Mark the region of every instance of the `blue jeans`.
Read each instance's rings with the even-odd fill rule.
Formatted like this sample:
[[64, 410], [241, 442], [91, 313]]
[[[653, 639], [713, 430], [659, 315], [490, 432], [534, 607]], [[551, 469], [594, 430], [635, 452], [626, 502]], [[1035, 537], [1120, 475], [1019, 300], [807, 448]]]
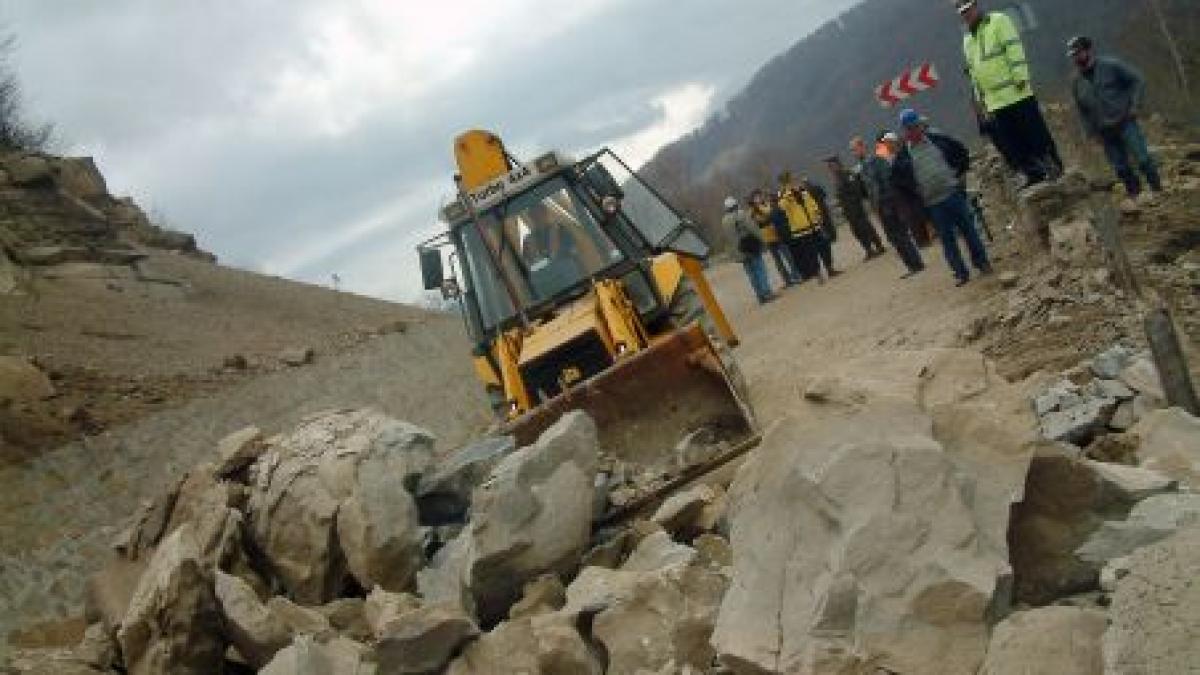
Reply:
[[1137, 121], [1131, 118], [1114, 129], [1103, 131], [1101, 135], [1106, 157], [1125, 186], [1129, 196], [1137, 196], [1141, 190], [1140, 180], [1131, 163], [1131, 156], [1141, 170], [1153, 190], [1162, 190], [1161, 181], [1155, 161], [1150, 155], [1146, 140]]
[[980, 271], [990, 271], [990, 265], [984, 245], [975, 225], [974, 218], [965, 191], [960, 189], [944, 200], [927, 208], [936, 227], [943, 246], [945, 258], [959, 281], [969, 280], [970, 274], [963, 260], [958, 243], [959, 234], [965, 239], [973, 265]]
[[790, 285], [797, 283], [800, 279], [796, 269], [796, 264], [786, 243], [780, 242], [775, 242], [767, 245], [773, 258], [783, 284]]
[[747, 255], [742, 263], [751, 285], [760, 303], [769, 299], [772, 294], [764, 258], [760, 253], [756, 255]]

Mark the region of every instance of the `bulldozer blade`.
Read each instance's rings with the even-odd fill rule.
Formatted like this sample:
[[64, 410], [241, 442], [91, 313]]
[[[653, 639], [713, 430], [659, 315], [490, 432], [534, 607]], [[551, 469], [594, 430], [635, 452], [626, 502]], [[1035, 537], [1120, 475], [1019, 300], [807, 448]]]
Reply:
[[647, 348], [621, 360], [597, 376], [576, 385], [507, 424], [505, 431], [514, 435], [520, 447], [535, 442], [542, 432], [570, 410], [585, 410], [596, 422], [602, 450], [625, 462], [671, 473], [682, 471], [688, 463], [675, 456], [678, 444], [693, 432], [702, 432], [710, 445], [728, 447], [742, 445], [756, 434], [756, 425], [748, 402], [740, 392], [736, 379], [700, 326], [695, 323], [667, 335]]

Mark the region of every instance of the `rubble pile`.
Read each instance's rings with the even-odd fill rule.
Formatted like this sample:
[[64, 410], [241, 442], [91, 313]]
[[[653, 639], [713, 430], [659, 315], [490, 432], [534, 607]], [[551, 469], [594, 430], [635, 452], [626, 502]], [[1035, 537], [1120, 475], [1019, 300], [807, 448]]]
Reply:
[[114, 557], [88, 584], [86, 640], [73, 650], [18, 650], [9, 661], [10, 672], [262, 673], [494, 673], [503, 661], [508, 672], [655, 672], [685, 667], [706, 670], [713, 660], [709, 639], [728, 580], [728, 542], [714, 532], [720, 519], [720, 487], [699, 486], [630, 528], [592, 531], [608, 500], [597, 498], [599, 451], [595, 426], [584, 413], [567, 414], [530, 447], [516, 448], [509, 438], [487, 439], [434, 464], [434, 440], [426, 431], [369, 410], [328, 412], [308, 418], [292, 432], [268, 438], [252, 427], [235, 433], [220, 442], [211, 462], [193, 468], [170, 492], [142, 505], [113, 545]]
[[[619, 523], [604, 520], [627, 479], [613, 480], [592, 419], [579, 412], [567, 414], [529, 447], [493, 437], [440, 457], [430, 433], [370, 410], [341, 410], [310, 416], [289, 433], [268, 437], [252, 427], [226, 437], [211, 458], [132, 516], [105, 568], [89, 580], [84, 638], [72, 649], [16, 650], [6, 666], [11, 673], [543, 673], [1020, 673], [1051, 662], [1058, 672], [1099, 672], [1098, 664], [1172, 664], [1198, 617], [1186, 607], [1160, 621], [1152, 604], [1186, 586], [1200, 524], [1200, 494], [1193, 492], [1200, 467], [1200, 421], [1165, 408], [1135, 350], [1118, 346], [1061, 377], [1009, 383], [978, 352], [950, 349], [877, 354], [829, 367], [809, 378], [793, 415], [774, 424], [736, 472], [715, 474], [674, 491]], [[1111, 415], [1083, 433], [1048, 439], [1049, 418], [1089, 404], [1101, 400]], [[1116, 407], [1146, 399], [1125, 433], [1111, 427]]]
[[[975, 177], [985, 195], [987, 218], [997, 238], [992, 247], [1001, 269], [1002, 292], [983, 302], [978, 316], [960, 335], [961, 344], [975, 346], [1002, 365], [1002, 372], [1011, 379], [1021, 379], [1037, 371], [1066, 369], [1083, 354], [1095, 354], [1119, 340], [1144, 345], [1140, 308], [1117, 276], [1118, 266], [1102, 242], [1096, 226], [1096, 205], [1116, 200], [1112, 178], [1098, 180], [1071, 169], [1057, 182], [1040, 184], [1018, 194], [1004, 190], [1004, 169], [998, 158], [990, 157], [981, 162]], [[1200, 167], [1193, 146], [1178, 144], [1156, 148], [1166, 180], [1167, 193], [1148, 200], [1123, 201], [1117, 211], [1119, 235], [1143, 291], [1168, 300], [1183, 337], [1200, 340], [1200, 297], [1194, 291], [1200, 281], [1200, 237], [1195, 236], [1193, 214], [1200, 205]]]

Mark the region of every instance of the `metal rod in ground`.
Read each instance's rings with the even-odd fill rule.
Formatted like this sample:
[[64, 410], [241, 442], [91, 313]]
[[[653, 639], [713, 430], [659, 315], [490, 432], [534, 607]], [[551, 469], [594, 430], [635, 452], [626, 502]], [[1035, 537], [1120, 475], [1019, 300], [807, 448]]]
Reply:
[[1153, 358], [1161, 380], [1168, 404], [1183, 409], [1191, 414], [1200, 416], [1200, 407], [1190, 374], [1172, 318], [1166, 308], [1161, 307], [1151, 309], [1144, 317], [1145, 332], [1150, 345]]

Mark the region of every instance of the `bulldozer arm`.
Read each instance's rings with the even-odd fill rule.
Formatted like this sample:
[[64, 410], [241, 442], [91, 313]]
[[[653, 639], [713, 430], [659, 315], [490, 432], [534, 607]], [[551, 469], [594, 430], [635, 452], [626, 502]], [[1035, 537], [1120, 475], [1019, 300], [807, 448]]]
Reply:
[[753, 415], [735, 374], [699, 325], [695, 323], [659, 337], [650, 346], [620, 361], [595, 377], [580, 383], [508, 423], [504, 431], [515, 436], [519, 447], [534, 443], [541, 433], [567, 412], [578, 409], [587, 412], [597, 424], [601, 449], [624, 462], [666, 473], [678, 473], [692, 463], [679, 457], [675, 448], [688, 436], [699, 431], [712, 448], [742, 447], [757, 434]]

